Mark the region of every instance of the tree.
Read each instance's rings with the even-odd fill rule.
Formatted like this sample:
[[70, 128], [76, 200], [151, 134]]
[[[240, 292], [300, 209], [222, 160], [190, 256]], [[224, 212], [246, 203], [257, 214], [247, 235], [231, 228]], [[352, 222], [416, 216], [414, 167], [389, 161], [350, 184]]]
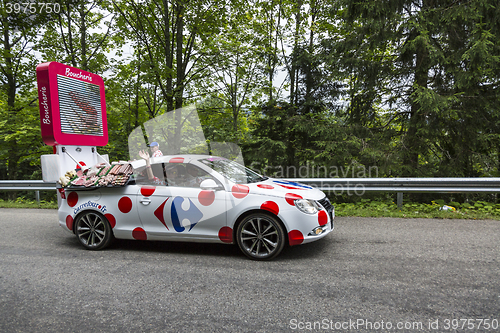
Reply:
[[[260, 99], [262, 83], [262, 61], [259, 56], [264, 48], [259, 44], [260, 40], [255, 37], [254, 22], [254, 11], [234, 3], [227, 7], [224, 25], [218, 35], [207, 41], [203, 61], [210, 66], [207, 75], [211, 80], [202, 80], [197, 83], [202, 93], [216, 99], [220, 99], [222, 103], [217, 103], [219, 108], [227, 108], [232, 117], [232, 133], [231, 138], [238, 138], [237, 132], [239, 127], [240, 119], [249, 108], [252, 103]], [[219, 109], [212, 112], [224, 112]], [[207, 104], [203, 109], [207, 111]]]
[[[134, 1], [113, 2], [115, 10], [120, 14], [119, 23], [123, 29], [130, 29], [133, 33], [135, 39], [144, 51], [144, 62], [148, 64], [148, 71], [154, 81], [154, 86], [161, 90], [161, 97], [165, 102], [165, 111], [170, 111], [183, 107], [186, 87], [194, 80], [198, 79], [206, 69], [206, 65], [199, 63], [201, 57], [199, 44], [203, 44], [206, 39], [210, 36], [217, 33], [218, 26], [216, 22], [222, 15], [224, 6], [217, 1], [158, 1], [150, 0], [139, 4]], [[169, 140], [176, 152], [180, 146], [180, 134], [182, 119], [178, 118], [176, 127], [177, 131]], [[179, 111], [178, 116], [182, 116]]]
[[44, 61], [58, 61], [93, 73], [102, 74], [110, 68], [108, 54], [117, 49], [124, 43], [123, 36], [117, 33], [113, 14], [109, 12], [110, 6], [109, 1], [97, 0], [92, 1], [86, 0], [61, 0], [61, 10], [56, 14], [56, 19], [48, 22], [44, 27], [44, 37], [38, 44], [36, 49], [42, 53]]
[[[466, 151], [460, 148], [461, 144], [448, 144], [460, 138], [455, 134], [459, 128], [466, 133], [490, 131], [478, 122], [467, 123], [468, 130], [463, 125], [468, 118], [483, 119], [484, 106], [476, 102], [473, 106], [469, 103], [471, 90], [465, 86], [474, 87], [473, 99], [477, 101], [485, 86], [490, 86], [489, 94], [497, 95], [494, 88], [498, 79], [485, 74], [498, 63], [495, 42], [499, 39], [497, 19], [489, 21], [491, 9], [498, 7], [491, 1], [444, 1], [422, 0], [392, 1], [356, 1], [344, 0], [329, 8], [339, 16], [340, 28], [331, 30], [330, 38], [324, 50], [338, 61], [330, 61], [330, 71], [340, 73], [339, 80], [348, 83], [350, 121], [354, 123], [365, 122], [376, 116], [376, 110], [381, 109], [392, 115], [387, 124], [380, 129], [384, 130], [391, 126], [399, 131], [398, 147], [404, 167], [402, 175], [431, 175], [438, 170], [445, 174], [453, 171], [449, 168], [439, 170], [442, 163], [459, 166], [460, 171], [453, 170], [456, 175], [472, 175], [466, 156], [478, 148], [477, 136], [467, 135]], [[467, 58], [472, 54], [481, 55], [474, 67]], [[459, 111], [463, 105], [472, 106], [466, 113]], [[478, 31], [494, 32], [488, 35]], [[480, 68], [489, 68], [482, 74]], [[483, 40], [479, 44], [469, 42]], [[474, 51], [474, 46], [482, 45]]]
[[[24, 160], [32, 158], [31, 154], [43, 151], [40, 137], [36, 138], [35, 133], [39, 133], [39, 121], [35, 107], [37, 101], [36, 90], [32, 90], [34, 79], [34, 69], [36, 65], [36, 60], [33, 54], [32, 49], [37, 40], [37, 30], [50, 18], [49, 15], [25, 13], [25, 6], [19, 1], [9, 1], [10, 6], [6, 6], [7, 2], [3, 0], [0, 19], [1, 28], [0, 77], [1, 84], [0, 91], [1, 102], [0, 107], [0, 139], [1, 143], [0, 158], [6, 165], [1, 166], [3, 177], [9, 179], [18, 179], [18, 177], [29, 177], [32, 171], [20, 163]], [[21, 10], [11, 10], [17, 8]]]
[[278, 88], [275, 84], [275, 78], [282, 63], [282, 51], [280, 43], [284, 37], [285, 28], [283, 16], [285, 6], [283, 0], [273, 0], [271, 1], [256, 1], [252, 13], [252, 30], [259, 46], [256, 50], [259, 59], [262, 59], [262, 70], [265, 80], [262, 89], [267, 97], [268, 104], [272, 105], [274, 101], [279, 99], [283, 87], [282, 83]]
[[115, 9], [120, 15], [120, 26], [124, 29], [130, 29], [143, 50], [145, 56], [143, 60], [148, 64], [156, 82], [160, 89], [166, 102], [166, 110], [169, 111], [183, 106], [184, 93], [186, 86], [204, 70], [204, 65], [198, 66], [200, 55], [196, 46], [211, 34], [217, 33], [218, 26], [213, 22], [221, 15], [222, 8], [215, 2], [206, 3], [202, 1], [193, 2], [173, 1], [162, 0], [164, 1], [146, 1], [140, 4], [133, 1], [126, 1], [122, 3], [114, 2]]
[[[497, 153], [500, 146], [498, 131], [500, 107], [497, 102], [499, 95], [499, 76], [498, 69], [500, 65], [500, 20], [498, 16], [500, 12], [498, 4], [493, 1], [473, 1], [450, 4], [442, 16], [444, 25], [443, 46], [444, 61], [440, 65], [440, 69], [433, 77], [435, 95], [429, 100], [446, 101], [446, 105], [441, 102], [439, 117], [436, 122], [442, 133], [436, 149], [442, 157], [439, 169], [441, 173], [469, 176], [498, 175], [499, 157]], [[428, 102], [429, 98], [425, 99], [426, 94], [422, 94], [421, 100]]]

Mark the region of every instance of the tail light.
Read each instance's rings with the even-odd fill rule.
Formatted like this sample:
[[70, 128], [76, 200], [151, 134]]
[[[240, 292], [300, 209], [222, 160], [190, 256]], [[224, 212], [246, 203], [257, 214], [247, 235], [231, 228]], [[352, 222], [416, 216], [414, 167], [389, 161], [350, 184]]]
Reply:
[[62, 199], [66, 199], [65, 190], [64, 188], [58, 188], [58, 191]]

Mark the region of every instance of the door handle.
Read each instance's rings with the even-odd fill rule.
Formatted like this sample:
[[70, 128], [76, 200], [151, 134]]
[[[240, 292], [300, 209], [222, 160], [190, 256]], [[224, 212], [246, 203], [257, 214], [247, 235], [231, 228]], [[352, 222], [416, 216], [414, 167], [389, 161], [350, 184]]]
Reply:
[[144, 205], [146, 206], [150, 204], [151, 203], [151, 199], [149, 198], [145, 198], [145, 197], [141, 199], [140, 202]]

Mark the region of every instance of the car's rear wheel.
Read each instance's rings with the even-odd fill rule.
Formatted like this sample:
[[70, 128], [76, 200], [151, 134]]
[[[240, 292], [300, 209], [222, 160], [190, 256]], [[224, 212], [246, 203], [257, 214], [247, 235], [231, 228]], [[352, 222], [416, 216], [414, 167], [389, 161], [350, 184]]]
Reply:
[[75, 233], [79, 241], [86, 249], [93, 250], [100, 250], [108, 246], [111, 242], [113, 238], [111, 227], [107, 219], [100, 213], [92, 211], [81, 213], [75, 223]]
[[277, 256], [282, 250], [285, 244], [285, 234], [282, 225], [276, 218], [264, 213], [254, 213], [244, 218], [238, 226], [236, 236], [238, 245], [240, 249], [244, 254], [252, 259], [259, 260], [268, 260]]

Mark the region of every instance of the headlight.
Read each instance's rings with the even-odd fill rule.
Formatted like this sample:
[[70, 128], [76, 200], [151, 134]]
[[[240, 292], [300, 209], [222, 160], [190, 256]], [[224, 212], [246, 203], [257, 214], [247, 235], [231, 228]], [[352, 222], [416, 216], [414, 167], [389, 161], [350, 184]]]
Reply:
[[298, 199], [294, 201], [296, 207], [301, 211], [307, 214], [315, 214], [321, 209], [318, 205], [314, 200], [302, 199]]

